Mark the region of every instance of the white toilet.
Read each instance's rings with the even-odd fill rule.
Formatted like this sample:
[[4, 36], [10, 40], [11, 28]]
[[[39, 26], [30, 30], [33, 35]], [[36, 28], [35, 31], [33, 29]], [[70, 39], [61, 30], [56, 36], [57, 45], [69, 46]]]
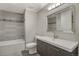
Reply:
[[29, 51], [29, 54], [33, 54], [37, 52], [36, 49], [36, 45], [38, 45], [34, 42], [30, 42], [32, 43], [28, 43], [27, 42], [26, 47]]

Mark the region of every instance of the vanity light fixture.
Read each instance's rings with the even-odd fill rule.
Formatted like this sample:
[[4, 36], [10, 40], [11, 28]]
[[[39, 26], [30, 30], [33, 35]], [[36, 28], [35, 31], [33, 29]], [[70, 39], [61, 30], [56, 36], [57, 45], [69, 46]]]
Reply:
[[64, 3], [53, 3], [48, 7], [48, 11], [49, 11], [63, 4]]

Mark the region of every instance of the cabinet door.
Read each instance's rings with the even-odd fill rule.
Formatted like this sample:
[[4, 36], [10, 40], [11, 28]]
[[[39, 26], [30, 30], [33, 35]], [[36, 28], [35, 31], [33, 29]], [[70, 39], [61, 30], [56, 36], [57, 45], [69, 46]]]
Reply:
[[44, 43], [38, 40], [37, 41], [37, 52], [42, 56], [47, 55], [47, 49], [45, 44], [42, 44]]
[[49, 44], [39, 40], [37, 40], [37, 51], [40, 55], [45, 56], [56, 56], [60, 54], [58, 52], [60, 51], [58, 49]]

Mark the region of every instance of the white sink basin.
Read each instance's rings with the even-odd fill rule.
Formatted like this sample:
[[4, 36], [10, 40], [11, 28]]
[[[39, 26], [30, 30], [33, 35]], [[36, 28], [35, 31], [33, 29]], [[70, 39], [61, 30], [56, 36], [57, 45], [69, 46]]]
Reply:
[[54, 38], [53, 37], [43, 36], [36, 36], [36, 38], [46, 40], [46, 39], [49, 40], [53, 40]]

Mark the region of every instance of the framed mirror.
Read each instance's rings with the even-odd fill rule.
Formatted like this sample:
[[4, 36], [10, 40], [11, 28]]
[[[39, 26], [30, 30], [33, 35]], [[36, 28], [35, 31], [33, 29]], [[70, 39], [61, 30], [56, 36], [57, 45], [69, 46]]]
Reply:
[[74, 12], [74, 8], [75, 7], [71, 6], [69, 7], [68, 7], [64, 9], [54, 13], [48, 16], [47, 15], [48, 25], [47, 29], [48, 27], [47, 31], [50, 32], [55, 32], [56, 31], [68, 33], [73, 33], [74, 31], [74, 25], [73, 27], [74, 23], [74, 16], [73, 18]]

